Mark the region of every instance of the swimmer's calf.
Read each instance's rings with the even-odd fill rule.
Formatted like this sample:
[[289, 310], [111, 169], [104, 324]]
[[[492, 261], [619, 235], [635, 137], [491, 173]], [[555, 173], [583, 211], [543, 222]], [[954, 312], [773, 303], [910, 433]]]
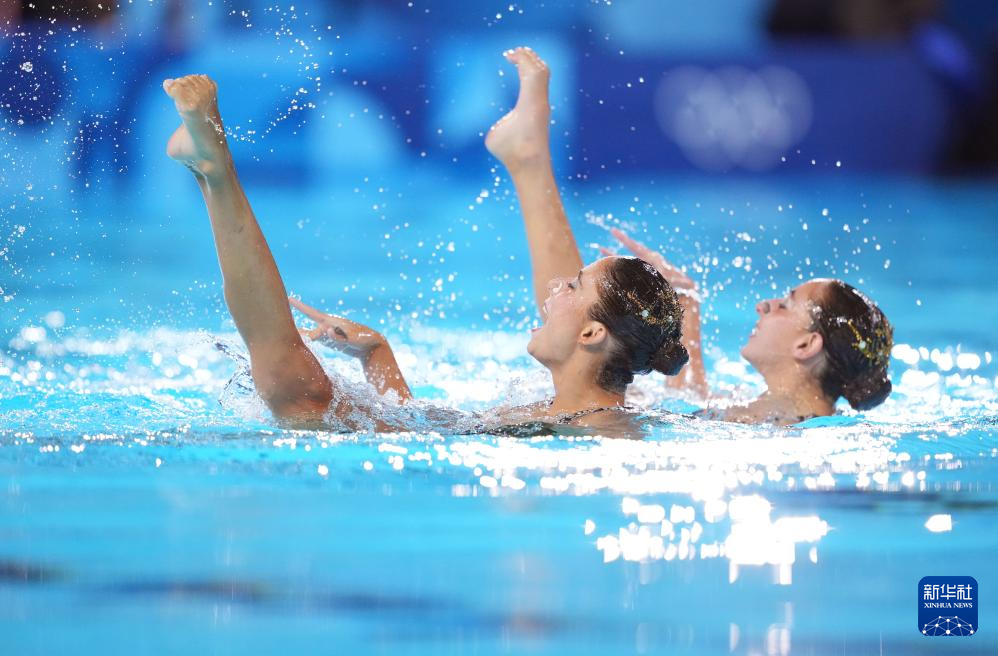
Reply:
[[514, 108], [493, 125], [486, 136], [485, 146], [506, 168], [515, 186], [525, 224], [530, 252], [535, 299], [540, 310], [548, 294], [548, 284], [552, 279], [561, 277], [574, 278], [583, 266], [581, 256], [567, 219], [554, 176], [550, 153], [549, 130], [551, 111], [548, 88], [550, 73], [544, 61], [531, 48], [520, 47], [504, 52], [504, 57], [518, 69], [519, 94]]

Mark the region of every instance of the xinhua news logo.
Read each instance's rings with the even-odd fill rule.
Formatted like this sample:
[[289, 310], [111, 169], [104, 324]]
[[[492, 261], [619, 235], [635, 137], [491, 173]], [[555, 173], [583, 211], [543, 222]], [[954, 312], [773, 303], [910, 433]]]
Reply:
[[918, 624], [921, 634], [930, 637], [962, 637], [974, 635], [978, 630], [978, 587], [975, 578], [967, 576], [928, 576], [921, 579], [918, 584]]

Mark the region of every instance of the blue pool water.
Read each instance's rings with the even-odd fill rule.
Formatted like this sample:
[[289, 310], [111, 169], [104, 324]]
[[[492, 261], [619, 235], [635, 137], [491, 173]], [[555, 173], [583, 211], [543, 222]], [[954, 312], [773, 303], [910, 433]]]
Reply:
[[[990, 185], [861, 178], [844, 174], [782, 181], [629, 178], [566, 186], [567, 205], [588, 258], [606, 238], [602, 225], [623, 225], [682, 264], [695, 265], [707, 294], [707, 361], [714, 386], [759, 391], [760, 380], [737, 358], [757, 300], [817, 274], [843, 276], [876, 298], [896, 326], [892, 397], [880, 408], [780, 430], [683, 419], [667, 414], [690, 406], [665, 394], [660, 376], [638, 381], [631, 396], [655, 415], [643, 440], [521, 439], [436, 434], [346, 435], [280, 429], [251, 397], [225, 389], [240, 364], [215, 344], [240, 345], [225, 309], [206, 218], [194, 184], [182, 175], [122, 197], [19, 197], [0, 216], [0, 654], [96, 653], [390, 653], [989, 654], [998, 651], [993, 596], [998, 587], [998, 461], [995, 326], [998, 320], [992, 249], [998, 235], [998, 191]], [[247, 190], [290, 290], [315, 305], [377, 325], [392, 341], [418, 398], [470, 410], [543, 398], [550, 384], [524, 351], [532, 320], [525, 243], [508, 184], [488, 173], [454, 181], [416, 169], [408, 178], [363, 177], [291, 192], [258, 187]], [[916, 583], [927, 575], [971, 575], [980, 584], [980, 634], [946, 642], [922, 636], [916, 624]], [[356, 365], [323, 350], [328, 366], [359, 380]]]

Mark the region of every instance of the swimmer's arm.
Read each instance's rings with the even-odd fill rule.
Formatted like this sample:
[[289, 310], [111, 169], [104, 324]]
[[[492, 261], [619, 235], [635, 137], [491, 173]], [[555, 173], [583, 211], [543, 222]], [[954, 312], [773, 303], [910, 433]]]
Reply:
[[694, 297], [686, 294], [685, 290], [677, 289], [681, 306], [683, 310], [682, 333], [682, 341], [689, 354], [689, 361], [676, 376], [666, 377], [666, 386], [675, 389], [689, 389], [703, 396], [710, 396], [710, 391], [707, 383], [701, 343], [701, 313], [700, 302]]
[[382, 396], [391, 391], [395, 393], [400, 403], [405, 403], [413, 397], [398, 365], [392, 349], [386, 338], [375, 330], [345, 318], [326, 314], [294, 298], [289, 298], [289, 304], [316, 322], [317, 326], [312, 329], [300, 329], [302, 334], [313, 340], [357, 358], [361, 365], [367, 380]]
[[383, 396], [389, 391], [393, 391], [397, 396], [399, 403], [404, 403], [412, 399], [412, 393], [398, 365], [392, 349], [387, 340], [382, 337], [383, 342], [370, 353], [366, 358], [361, 360], [362, 365], [367, 381], [376, 388], [379, 394]]
[[[638, 257], [656, 268], [676, 291], [683, 311], [682, 330], [682, 341], [689, 354], [689, 361], [677, 376], [666, 377], [666, 386], [675, 389], [687, 389], [705, 397], [711, 395], [707, 382], [701, 344], [701, 305], [695, 282], [680, 269], [666, 260], [662, 254], [650, 248], [618, 229], [613, 228], [609, 231], [619, 242]], [[609, 249], [601, 248], [603, 255], [614, 255]]]

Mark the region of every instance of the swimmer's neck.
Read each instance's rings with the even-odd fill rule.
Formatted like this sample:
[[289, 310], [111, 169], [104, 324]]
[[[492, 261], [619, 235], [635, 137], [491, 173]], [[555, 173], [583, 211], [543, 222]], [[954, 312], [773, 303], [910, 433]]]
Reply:
[[623, 406], [625, 402], [623, 393], [609, 391], [596, 384], [594, 372], [573, 370], [551, 370], [555, 391], [555, 395], [549, 407], [549, 412], [553, 415], [571, 413], [596, 408]]
[[786, 414], [802, 417], [827, 416], [835, 414], [835, 403], [826, 396], [819, 383], [807, 368], [796, 364], [785, 369], [762, 373], [768, 389], [757, 400]]

